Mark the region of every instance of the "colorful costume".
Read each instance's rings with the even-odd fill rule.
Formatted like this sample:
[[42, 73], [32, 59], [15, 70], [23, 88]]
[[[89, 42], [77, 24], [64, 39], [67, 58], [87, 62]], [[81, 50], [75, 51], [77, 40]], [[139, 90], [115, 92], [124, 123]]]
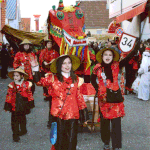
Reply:
[[[54, 146], [56, 150], [64, 149], [75, 150], [76, 150], [77, 140], [77, 135], [78, 121], [79, 117], [82, 123], [88, 120], [87, 115], [86, 116], [87, 110], [86, 105], [82, 94], [80, 92], [80, 86], [83, 82], [83, 80], [77, 77], [77, 82], [73, 83], [71, 77], [67, 78], [63, 77], [63, 82], [59, 81], [56, 75], [50, 74], [47, 77], [43, 78], [38, 82], [36, 81], [38, 85], [43, 86], [48, 88], [48, 94], [52, 96], [52, 101], [51, 112], [52, 116], [56, 119], [58, 124], [57, 133], [57, 141], [55, 145]], [[65, 98], [66, 100], [64, 106], [63, 105]], [[70, 92], [69, 90], [70, 87]]]
[[29, 75], [29, 79], [32, 80], [33, 80], [32, 71], [30, 61], [33, 59], [35, 59], [35, 54], [32, 52], [26, 53], [28, 52], [17, 52], [14, 59], [13, 65], [14, 69], [15, 69], [19, 67], [24, 66], [24, 68], [25, 72]]
[[[4, 110], [9, 111], [12, 113], [11, 118], [11, 125], [13, 133], [13, 139], [17, 140], [19, 137], [19, 135], [24, 134], [27, 132], [26, 125], [26, 114], [30, 113], [30, 109], [34, 108], [34, 101], [33, 96], [31, 90], [32, 83], [28, 81], [23, 81], [21, 85], [18, 85], [13, 82], [12, 82], [8, 85], [8, 89], [5, 102], [4, 109]], [[17, 104], [19, 103], [21, 97], [22, 99], [23, 97], [23, 101], [27, 102], [23, 105], [24, 111], [16, 111], [20, 109]], [[19, 92], [21, 96], [20, 97], [19, 99], [16, 97], [17, 91]], [[19, 124], [20, 126], [21, 131], [19, 131]]]
[[[113, 119], [119, 117], [123, 117], [125, 115], [124, 108], [124, 104], [122, 103], [108, 103], [102, 102], [104, 98], [105, 100], [106, 98], [106, 88], [103, 81], [101, 74], [102, 72], [102, 68], [101, 64], [98, 64], [94, 67], [93, 72], [93, 73], [97, 75], [99, 84], [98, 89], [98, 95], [99, 101], [102, 101], [99, 104], [101, 111], [104, 117], [108, 119]], [[107, 88], [111, 89], [115, 91], [117, 91], [119, 88], [118, 82], [119, 66], [119, 62], [113, 62], [111, 66], [113, 78], [113, 82], [112, 84], [110, 80], [107, 80]]]
[[138, 91], [138, 98], [144, 100], [149, 100], [150, 96], [150, 53], [148, 52], [143, 52], [141, 65], [138, 71], [138, 73], [141, 77], [139, 86]]
[[[104, 149], [109, 149], [110, 137], [112, 138], [112, 146], [114, 149], [117, 148], [121, 148], [122, 146], [121, 121], [121, 117], [125, 116], [124, 106], [123, 102], [111, 103], [107, 102], [107, 89], [114, 91], [116, 91], [119, 89], [118, 78], [119, 70], [128, 62], [130, 58], [134, 53], [136, 51], [133, 51], [125, 58], [119, 62], [119, 54], [115, 49], [109, 48], [105, 48], [103, 49], [97, 53], [96, 58], [99, 63], [93, 68], [92, 80], [91, 81], [97, 92], [99, 103], [101, 122], [101, 138], [104, 144]], [[113, 53], [113, 58], [112, 62], [108, 63], [108, 64], [103, 61], [103, 56], [104, 51], [112, 51]], [[109, 56], [105, 56], [104, 58], [110, 59]], [[96, 81], [96, 80], [96, 76], [98, 79], [98, 85]], [[120, 92], [122, 92], [121, 94], [123, 95], [123, 91]], [[110, 125], [110, 121], [111, 123], [111, 128]], [[107, 55], [110, 53], [106, 53]], [[112, 134], [111, 132], [112, 129]]]
[[59, 55], [57, 51], [52, 49], [50, 50], [47, 49], [49, 48], [46, 48], [42, 50], [41, 51], [39, 58], [40, 67], [41, 71], [45, 72], [43, 73], [48, 73], [50, 70], [46, 68], [44, 64], [42, 63], [45, 61], [48, 63], [52, 62], [50, 61], [52, 60], [58, 57], [59, 57]]

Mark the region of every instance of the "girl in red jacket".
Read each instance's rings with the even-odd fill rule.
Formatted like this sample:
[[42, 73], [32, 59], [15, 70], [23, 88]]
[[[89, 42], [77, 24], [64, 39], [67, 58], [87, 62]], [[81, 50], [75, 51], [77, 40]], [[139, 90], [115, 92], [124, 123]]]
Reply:
[[[109, 144], [110, 142], [110, 136], [112, 139], [112, 144], [113, 150], [119, 150], [122, 146], [121, 121], [121, 117], [125, 116], [124, 106], [123, 101], [124, 98], [122, 97], [123, 93], [123, 90], [121, 94], [118, 82], [118, 76], [120, 67], [121, 68], [129, 61], [131, 56], [133, 55], [135, 51], [132, 51], [126, 58], [119, 62], [119, 54], [115, 49], [109, 48], [104, 48], [97, 53], [96, 58], [99, 63], [93, 68], [92, 83], [95, 88], [97, 92], [99, 103], [100, 113], [101, 121], [100, 119], [101, 125], [101, 138], [104, 144], [104, 150], [110, 150]], [[98, 85], [96, 81], [96, 80], [96, 76], [98, 79]], [[118, 99], [118, 101], [115, 100]], [[112, 129], [112, 134], [111, 132]]]
[[[32, 83], [28, 81], [26, 81], [28, 77], [28, 75], [20, 68], [18, 68], [8, 73], [8, 75], [12, 80], [13, 78], [14, 82], [12, 82], [8, 85], [8, 89], [5, 102], [4, 109], [6, 111], [10, 111], [11, 113], [11, 126], [13, 134], [13, 140], [14, 142], [18, 142], [20, 140], [19, 136], [25, 135], [27, 133], [26, 124], [26, 114], [28, 114], [30, 113], [30, 109], [34, 107], [34, 101], [33, 96], [31, 90]], [[19, 124], [20, 126], [20, 131], [19, 128]]]
[[[37, 85], [48, 87], [48, 94], [52, 96], [52, 100], [51, 113], [54, 118], [57, 122], [57, 140], [56, 144], [52, 147], [52, 149], [59, 150], [76, 150], [77, 140], [78, 121], [79, 117], [82, 123], [86, 122], [88, 120], [87, 111], [87, 107], [84, 100], [83, 96], [80, 92], [80, 86], [83, 82], [83, 79], [80, 78], [74, 74], [74, 71], [78, 68], [80, 64], [80, 60], [78, 57], [69, 55], [62, 55], [53, 61], [50, 67], [50, 71], [56, 74], [49, 74], [47, 77], [39, 79], [35, 78]], [[35, 66], [34, 62], [32, 66]]]

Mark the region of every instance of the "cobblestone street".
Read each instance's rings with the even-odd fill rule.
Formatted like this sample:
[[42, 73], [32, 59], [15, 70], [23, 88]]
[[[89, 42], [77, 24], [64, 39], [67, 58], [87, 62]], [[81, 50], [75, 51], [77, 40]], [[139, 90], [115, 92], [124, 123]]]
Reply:
[[[32, 111], [31, 114], [27, 115], [27, 126], [28, 132], [25, 136], [20, 137], [21, 139], [19, 143], [14, 143], [12, 140], [12, 134], [10, 122], [11, 122], [11, 114], [3, 110], [7, 88], [8, 83], [12, 81], [9, 79], [4, 80], [0, 79], [0, 93], [1, 97], [0, 102], [0, 124], [1, 128], [0, 133], [0, 150], [50, 150], [51, 146], [49, 139], [49, 134], [50, 130], [47, 128], [48, 110], [48, 102], [43, 101], [43, 89], [36, 86], [36, 91], [34, 95], [35, 101], [35, 107]], [[122, 150], [150, 150], [150, 101], [142, 101], [137, 99], [135, 95], [126, 95], [125, 98], [125, 106], [126, 116], [122, 120], [123, 145]], [[92, 133], [78, 133], [78, 141], [77, 150], [102, 150], [103, 145], [101, 141], [99, 132]]]

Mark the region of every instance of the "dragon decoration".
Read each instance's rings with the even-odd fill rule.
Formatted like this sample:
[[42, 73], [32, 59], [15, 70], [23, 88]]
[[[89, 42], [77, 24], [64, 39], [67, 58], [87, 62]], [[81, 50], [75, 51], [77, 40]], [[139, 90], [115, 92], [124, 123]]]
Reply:
[[52, 6], [52, 8], [49, 12], [47, 22], [48, 24], [48, 28], [49, 38], [51, 38], [56, 42], [60, 49], [59, 53], [61, 54], [59, 55], [68, 54], [75, 55], [79, 57], [80, 58], [82, 63], [84, 63], [84, 69], [83, 74], [88, 74], [87, 71], [89, 68], [91, 64], [89, 52], [88, 47], [88, 39], [86, 34], [85, 33], [85, 23], [84, 14], [80, 7], [80, 2], [78, 3], [74, 6], [68, 6], [64, 7], [63, 2], [63, 0], [60, 0], [59, 2], [59, 6], [56, 11], [55, 6]]

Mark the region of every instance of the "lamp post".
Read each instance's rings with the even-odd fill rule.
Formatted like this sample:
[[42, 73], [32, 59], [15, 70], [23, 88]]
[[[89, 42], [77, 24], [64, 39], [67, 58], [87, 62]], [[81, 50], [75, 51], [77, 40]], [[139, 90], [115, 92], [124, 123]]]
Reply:
[[36, 31], [39, 31], [39, 19], [41, 15], [33, 15], [35, 19], [35, 25], [36, 29], [35, 27]]

